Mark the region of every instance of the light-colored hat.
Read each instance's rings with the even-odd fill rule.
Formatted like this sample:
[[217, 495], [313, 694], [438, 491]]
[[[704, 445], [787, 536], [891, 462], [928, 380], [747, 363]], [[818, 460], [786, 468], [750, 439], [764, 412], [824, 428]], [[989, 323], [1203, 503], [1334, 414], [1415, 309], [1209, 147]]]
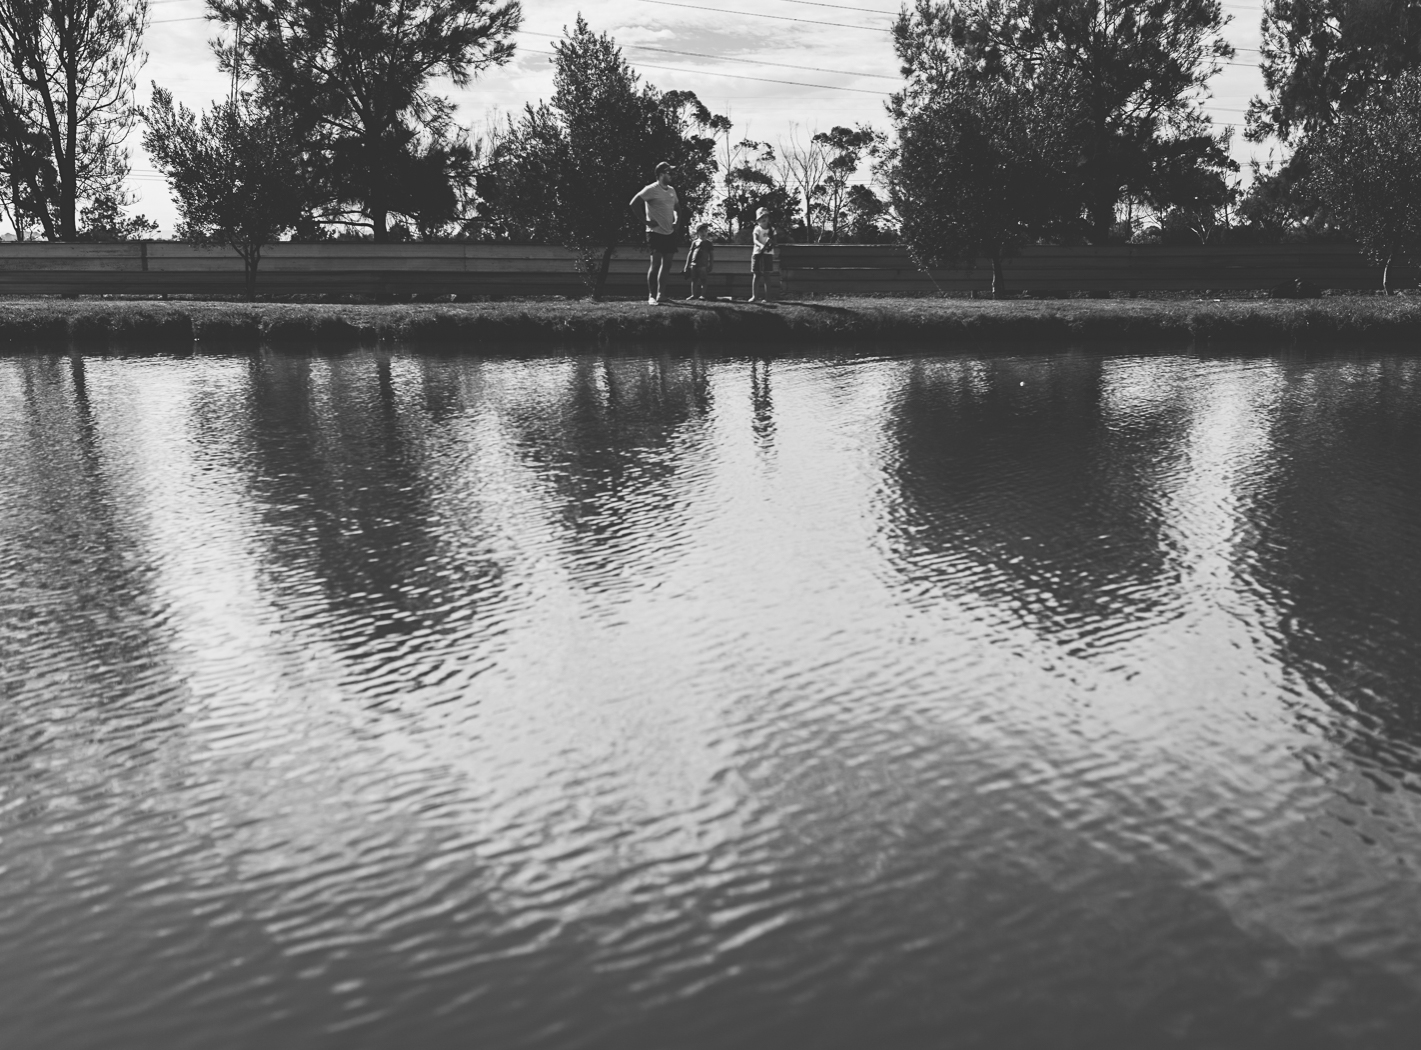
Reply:
[[769, 217], [770, 213], [769, 209], [765, 207], [760, 207], [756, 214], [756, 219]]

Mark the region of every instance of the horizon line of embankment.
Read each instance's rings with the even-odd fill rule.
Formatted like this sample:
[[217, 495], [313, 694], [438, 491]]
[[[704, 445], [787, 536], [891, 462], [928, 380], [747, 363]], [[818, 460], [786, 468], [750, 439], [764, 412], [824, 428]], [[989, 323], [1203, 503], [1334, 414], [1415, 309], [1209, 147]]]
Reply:
[[1068, 300], [830, 299], [756, 304], [723, 302], [648, 304], [644, 302], [524, 301], [454, 304], [373, 305], [75, 300], [0, 301], [0, 352], [173, 353], [230, 353], [266, 349], [289, 352], [325, 352], [383, 347], [495, 355], [557, 350], [706, 348], [727, 352], [795, 349], [977, 351], [994, 347], [1031, 350], [1110, 344], [1138, 350], [1204, 348], [1269, 351], [1300, 346], [1350, 350], [1372, 345], [1421, 348], [1421, 297], [1338, 296], [1304, 301], [1246, 300]]

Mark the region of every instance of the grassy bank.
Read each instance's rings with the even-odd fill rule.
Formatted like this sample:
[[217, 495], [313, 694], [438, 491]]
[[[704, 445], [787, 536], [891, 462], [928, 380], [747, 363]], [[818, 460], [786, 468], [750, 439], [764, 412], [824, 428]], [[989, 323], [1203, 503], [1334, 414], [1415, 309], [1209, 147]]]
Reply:
[[782, 302], [771, 307], [725, 303], [670, 304], [654, 308], [641, 302], [524, 302], [436, 305], [319, 305], [37, 300], [0, 302], [0, 352], [73, 349], [91, 352], [223, 352], [261, 347], [294, 351], [344, 349], [381, 344], [493, 353], [596, 347], [644, 347], [795, 348], [834, 347], [939, 349], [1101, 343], [1128, 344], [1136, 348], [1325, 346], [1386, 344], [1421, 347], [1421, 298], [1335, 297], [1308, 301], [1178, 301], [1132, 300], [982, 301], [930, 299], [842, 299]]

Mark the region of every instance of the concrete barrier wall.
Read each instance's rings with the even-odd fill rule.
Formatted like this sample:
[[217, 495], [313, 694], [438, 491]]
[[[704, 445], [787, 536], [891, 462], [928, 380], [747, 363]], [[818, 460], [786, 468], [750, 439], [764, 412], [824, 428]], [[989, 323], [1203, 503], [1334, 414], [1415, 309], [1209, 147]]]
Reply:
[[[1303, 279], [1325, 289], [1375, 289], [1381, 287], [1381, 268], [1370, 263], [1355, 245], [1318, 245], [1202, 246], [1174, 247], [1143, 245], [1092, 247], [1031, 246], [1004, 260], [1003, 274], [1008, 290], [1051, 293], [1081, 291], [1185, 291], [1270, 289], [1286, 280]], [[981, 261], [975, 266], [921, 271], [902, 246], [836, 245], [785, 245], [779, 250], [787, 295], [874, 293], [915, 293], [983, 291], [991, 288], [991, 263]]]
[[[544, 295], [585, 296], [588, 292], [572, 252], [556, 247], [475, 244], [389, 244], [339, 242], [308, 244], [274, 244], [265, 249], [258, 271], [259, 294], [307, 294], [513, 296]], [[134, 242], [117, 244], [8, 243], [0, 246], [0, 295], [69, 294], [158, 294], [243, 295], [243, 262], [234, 251], [164, 242]], [[750, 288], [750, 247], [741, 245], [719, 245], [709, 291], [716, 295], [748, 296]], [[645, 296], [648, 260], [644, 249], [620, 248], [610, 266], [606, 291], [610, 296]], [[686, 295], [686, 281], [680, 270], [685, 254], [677, 253], [672, 290]]]
[[[265, 252], [258, 275], [258, 291], [267, 294], [451, 295], [470, 296], [587, 295], [572, 252], [555, 247], [472, 244], [375, 244], [364, 242], [271, 245]], [[1379, 289], [1382, 272], [1351, 245], [1197, 246], [1028, 247], [1004, 262], [1008, 289], [1045, 292], [1269, 289], [1285, 280], [1304, 279], [1322, 288]], [[118, 244], [0, 244], [0, 295], [61, 294], [166, 294], [239, 295], [243, 292], [241, 260], [233, 251], [162, 242], [137, 242]], [[842, 245], [781, 245], [776, 283], [785, 295], [964, 292], [991, 288], [989, 265], [922, 272], [900, 246]], [[750, 292], [749, 245], [719, 245], [710, 293], [743, 297]], [[611, 265], [606, 293], [620, 298], [644, 295], [647, 261], [643, 249], [620, 248]], [[670, 292], [686, 294], [679, 252]]]

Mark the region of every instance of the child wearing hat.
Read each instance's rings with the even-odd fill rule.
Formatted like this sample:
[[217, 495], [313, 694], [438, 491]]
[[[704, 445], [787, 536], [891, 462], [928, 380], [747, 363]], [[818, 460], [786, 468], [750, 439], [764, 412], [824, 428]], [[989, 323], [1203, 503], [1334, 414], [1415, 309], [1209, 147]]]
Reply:
[[696, 236], [688, 248], [684, 271], [689, 277], [691, 285], [691, 293], [686, 299], [705, 300], [705, 282], [708, 276], [713, 270], [713, 243], [709, 236], [710, 224], [703, 223], [696, 227]]
[[760, 207], [756, 216], [757, 221], [752, 233], [753, 246], [752, 255], [752, 292], [749, 302], [768, 302], [769, 281], [773, 266], [774, 232], [768, 208]]

